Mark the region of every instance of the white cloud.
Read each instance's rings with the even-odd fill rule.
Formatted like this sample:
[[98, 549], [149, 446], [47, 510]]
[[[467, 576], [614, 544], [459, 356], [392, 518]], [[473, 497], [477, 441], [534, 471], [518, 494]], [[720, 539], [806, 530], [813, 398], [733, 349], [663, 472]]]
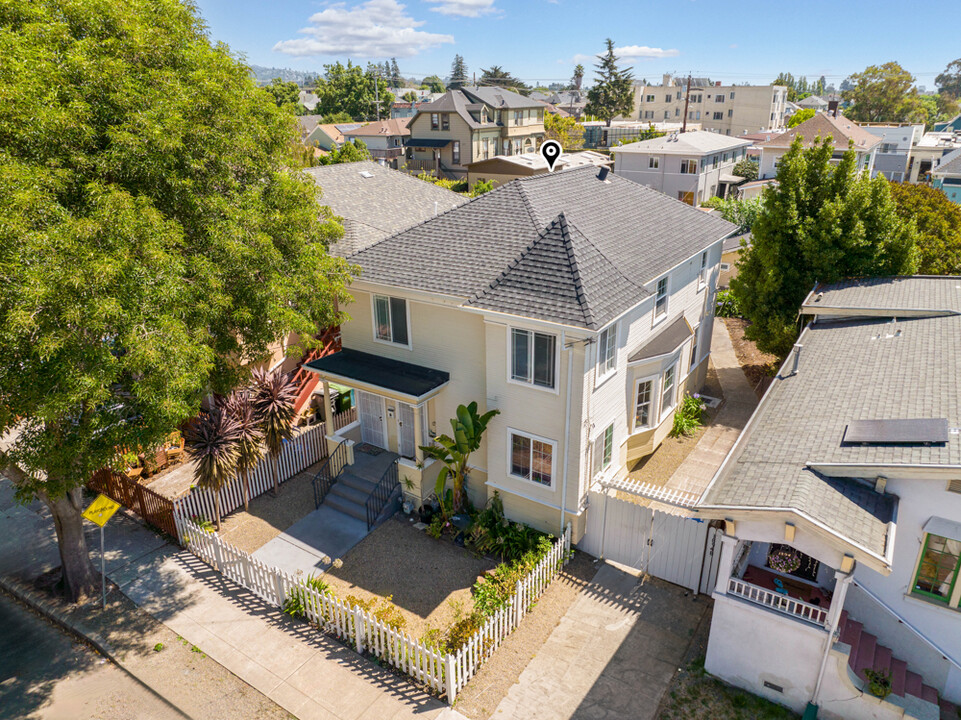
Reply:
[[615, 54], [619, 59], [661, 58], [674, 57], [680, 54], [677, 49], [670, 49], [654, 48], [646, 46], [630, 45], [632, 46], [615, 47]]
[[411, 57], [422, 51], [455, 41], [452, 35], [431, 33], [416, 29], [426, 23], [414, 19], [404, 13], [405, 6], [395, 0], [369, 0], [349, 8], [344, 1], [332, 4], [309, 18], [309, 25], [298, 32], [305, 36], [276, 43], [274, 51], [294, 56], [346, 56], [366, 58]]
[[495, 0], [426, 0], [426, 2], [437, 5], [430, 10], [446, 15], [475, 18], [487, 14], [497, 12], [497, 8], [494, 7]]

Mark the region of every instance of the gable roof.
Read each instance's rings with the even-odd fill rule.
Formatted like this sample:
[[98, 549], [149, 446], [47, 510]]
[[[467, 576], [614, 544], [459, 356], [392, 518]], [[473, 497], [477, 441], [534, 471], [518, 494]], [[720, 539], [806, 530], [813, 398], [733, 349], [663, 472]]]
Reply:
[[765, 142], [757, 143], [760, 148], [789, 148], [796, 136], [802, 136], [805, 147], [811, 147], [816, 137], [826, 138], [832, 136], [834, 148], [842, 151], [847, 149], [849, 140], [853, 140], [855, 150], [866, 152], [881, 142], [881, 138], [870, 133], [853, 122], [842, 116], [835, 117], [825, 113], [819, 113], [797, 126]]
[[[423, 291], [462, 298], [464, 302], [495, 311], [597, 329], [647, 296], [642, 286], [736, 230], [735, 226], [651, 189], [609, 173], [602, 182], [595, 167], [589, 166], [558, 173], [541, 174], [511, 181], [452, 210], [384, 240], [350, 257], [363, 268], [363, 279], [375, 284]], [[541, 257], [545, 264], [543, 274], [532, 258]], [[569, 254], [566, 266], [561, 259], [561, 245]], [[560, 297], [564, 301], [555, 309], [551, 302]]]
[[371, 123], [342, 132], [345, 137], [398, 136], [409, 136], [410, 132], [407, 127], [411, 118], [395, 118]]
[[821, 97], [815, 95], [811, 95], [795, 103], [797, 106], [803, 108], [826, 108], [828, 105], [828, 101]]
[[300, 128], [302, 136], [306, 137], [308, 135], [316, 128], [323, 116], [318, 114], [314, 114], [312, 115], [306, 115], [298, 116], [297, 118]]
[[546, 103], [500, 87], [487, 87], [465, 86], [466, 87], [448, 89], [440, 98], [418, 108], [418, 113], [452, 112], [457, 114], [473, 129], [497, 126], [492, 117], [488, 123], [481, 123], [471, 115], [471, 111], [478, 111], [482, 105], [486, 105], [494, 110], [507, 109], [546, 108]]
[[932, 172], [933, 175], [961, 175], [961, 147], [948, 153], [941, 158], [941, 163]]
[[920, 313], [961, 314], [961, 277], [943, 276], [899, 276], [847, 280], [836, 283], [818, 285], [803, 302], [801, 312], [805, 314], [838, 315], [851, 316], [860, 313], [894, 317]]
[[356, 123], [320, 124], [316, 124], [312, 132], [319, 130], [325, 134], [332, 142], [339, 145], [345, 142], [344, 132], [356, 129], [362, 127], [364, 123]]
[[361, 161], [315, 167], [306, 169], [318, 185], [322, 193], [319, 203], [330, 207], [333, 212], [344, 219], [345, 236], [331, 248], [332, 254], [348, 256], [397, 232], [465, 203], [466, 198], [449, 190], [371, 161]]
[[631, 143], [611, 148], [612, 153], [624, 152], [682, 154], [705, 154], [734, 149], [751, 145], [750, 139], [725, 136], [719, 133], [698, 130], [681, 133], [674, 133], [656, 138]]

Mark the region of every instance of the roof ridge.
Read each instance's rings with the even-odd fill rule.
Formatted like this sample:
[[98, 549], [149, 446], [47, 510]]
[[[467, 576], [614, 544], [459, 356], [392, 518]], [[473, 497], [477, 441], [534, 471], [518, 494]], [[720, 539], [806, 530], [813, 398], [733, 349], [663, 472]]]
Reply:
[[643, 284], [639, 284], [623, 273], [619, 267], [582, 231], [578, 228], [576, 223], [572, 220], [567, 218], [565, 212], [560, 213], [565, 217], [565, 223], [576, 231], [585, 242], [589, 244], [594, 251], [606, 262], [615, 273], [631, 285], [643, 291]]
[[585, 323], [588, 327], [594, 326], [596, 322], [595, 316], [585, 287], [582, 281], [570, 228], [573, 227], [575, 231], [589, 243], [593, 245], [575, 226], [569, 224], [565, 212], [561, 211], [554, 222], [559, 223], [564, 243], [571, 269], [579, 304], [584, 315]]

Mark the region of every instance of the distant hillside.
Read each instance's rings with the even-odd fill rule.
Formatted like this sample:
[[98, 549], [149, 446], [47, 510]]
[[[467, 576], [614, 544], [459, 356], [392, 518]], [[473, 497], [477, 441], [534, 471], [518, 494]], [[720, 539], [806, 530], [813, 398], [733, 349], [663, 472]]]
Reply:
[[266, 67], [255, 65], [250, 65], [251, 73], [259, 85], [264, 85], [268, 84], [275, 78], [280, 78], [286, 82], [292, 81], [302, 85], [305, 83], [306, 79], [315, 77], [321, 73], [310, 71], [299, 71], [286, 68], [280, 68]]

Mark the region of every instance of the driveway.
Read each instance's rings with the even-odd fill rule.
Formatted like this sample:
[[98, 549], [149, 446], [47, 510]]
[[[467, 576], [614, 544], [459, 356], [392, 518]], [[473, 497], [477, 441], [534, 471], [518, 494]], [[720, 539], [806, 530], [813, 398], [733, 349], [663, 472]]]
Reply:
[[707, 596], [694, 597], [690, 591], [655, 579], [642, 579], [606, 563], [583, 591], [491, 716], [495, 720], [567, 720], [571, 718], [629, 718], [639, 720], [654, 718], [660, 701], [684, 657], [699, 622], [710, 602]]

